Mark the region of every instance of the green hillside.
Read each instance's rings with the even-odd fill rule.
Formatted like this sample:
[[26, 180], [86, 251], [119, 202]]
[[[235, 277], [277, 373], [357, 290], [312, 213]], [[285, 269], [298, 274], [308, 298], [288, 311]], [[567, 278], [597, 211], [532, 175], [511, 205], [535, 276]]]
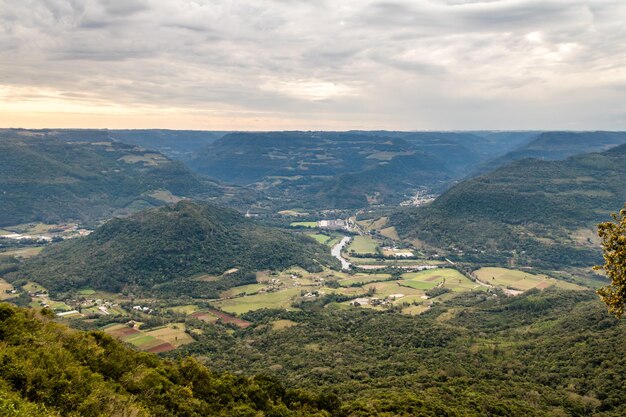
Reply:
[[[176, 198], [200, 195], [218, 195], [220, 191], [218, 187], [200, 180], [181, 163], [172, 161], [160, 153], [145, 150], [134, 146], [98, 139], [93, 132], [82, 132], [91, 141], [81, 142], [63, 140], [38, 131], [2, 130], [0, 134], [0, 226], [34, 222], [52, 223], [71, 220], [86, 222], [109, 217], [114, 214], [123, 214], [162, 204], [162, 195]], [[69, 139], [79, 135], [82, 131], [72, 131], [73, 135], [67, 132]]]
[[529, 158], [548, 160], [561, 160], [571, 156], [588, 153], [604, 151], [616, 146], [626, 143], [626, 132], [608, 132], [604, 131], [584, 132], [565, 132], [556, 131], [552, 132], [544, 132], [540, 134], [533, 140], [517, 148], [494, 160], [488, 162], [480, 167], [481, 172], [485, 172], [513, 161]]
[[79, 417], [222, 416], [328, 416], [339, 407], [336, 397], [325, 393], [317, 394], [301, 390], [287, 389], [276, 380], [262, 376], [247, 378], [225, 373], [216, 373], [190, 358], [176, 360], [162, 360], [152, 354], [138, 353], [100, 332], [83, 332], [73, 331], [50, 320], [51, 313], [40, 314], [0, 303], [0, 415], [10, 417]]
[[[247, 272], [263, 269], [281, 269], [297, 265], [310, 270], [319, 270], [322, 264], [334, 265], [336, 261], [325, 247], [311, 239], [274, 229], [257, 225], [233, 210], [188, 202], [180, 202], [175, 205], [141, 212], [127, 218], [111, 220], [86, 237], [64, 242], [47, 248], [42, 254], [21, 265], [19, 276], [34, 280], [55, 291], [63, 291], [87, 286], [97, 289], [117, 291], [127, 288], [146, 291], [175, 292], [209, 296], [215, 295], [217, 290], [240, 284], [247, 279]], [[189, 277], [199, 274], [210, 274], [218, 276], [235, 267], [238, 272], [207, 282], [194, 280]], [[188, 278], [184, 283], [180, 280]]]
[[382, 203], [397, 203], [420, 187], [445, 189], [453, 179], [462, 177], [478, 164], [515, 146], [519, 139], [506, 146], [505, 138], [487, 139], [474, 135], [449, 132], [427, 134], [399, 132], [265, 132], [261, 133], [231, 133], [200, 150], [187, 163], [195, 171], [221, 181], [254, 187], [280, 199], [284, 206], [320, 208], [353, 208]]
[[463, 251], [467, 254], [484, 252], [483, 257], [508, 258], [514, 250], [516, 255], [531, 261], [553, 265], [589, 265], [599, 261], [599, 247], [592, 244], [591, 238], [580, 234], [585, 230], [592, 230], [598, 222], [609, 219], [610, 213], [619, 210], [626, 200], [626, 144], [605, 152], [572, 157], [563, 161], [543, 161], [532, 159], [517, 161], [484, 175], [463, 182], [450, 189], [429, 206], [403, 210], [392, 216], [392, 221], [404, 238], [416, 238], [435, 246]]

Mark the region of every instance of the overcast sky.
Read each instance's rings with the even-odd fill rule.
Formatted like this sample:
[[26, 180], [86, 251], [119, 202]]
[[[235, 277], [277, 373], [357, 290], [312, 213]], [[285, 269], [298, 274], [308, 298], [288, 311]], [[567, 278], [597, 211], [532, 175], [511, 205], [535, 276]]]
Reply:
[[626, 1], [622, 0], [488, 0], [336, 1], [314, 0], [257, 0], [253, 1], [207, 0], [0, 0], [0, 127], [104, 127], [254, 130], [289, 129], [379, 129], [422, 130], [495, 129], [626, 129]]

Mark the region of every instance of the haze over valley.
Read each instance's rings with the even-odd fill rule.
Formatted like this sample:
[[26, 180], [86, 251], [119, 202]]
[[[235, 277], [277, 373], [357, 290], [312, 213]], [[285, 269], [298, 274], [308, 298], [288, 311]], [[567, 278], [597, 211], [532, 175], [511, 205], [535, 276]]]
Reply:
[[626, 416], [626, 324], [626, 108], [623, 101], [626, 6], [620, 2], [501, 0], [293, 2], [100, 0], [0, 1], [0, 416], [25, 417], [192, 417], [593, 416]]

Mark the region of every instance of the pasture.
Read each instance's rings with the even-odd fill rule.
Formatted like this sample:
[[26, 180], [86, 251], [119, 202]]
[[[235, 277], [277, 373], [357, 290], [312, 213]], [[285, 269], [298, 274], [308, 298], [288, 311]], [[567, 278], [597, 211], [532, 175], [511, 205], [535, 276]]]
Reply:
[[350, 278], [338, 280], [339, 285], [345, 287], [349, 287], [356, 284], [366, 284], [374, 282], [385, 281], [391, 278], [391, 274], [373, 274], [357, 273], [350, 277]]
[[192, 304], [188, 304], [186, 305], [181, 305], [168, 308], [167, 310], [177, 313], [182, 314], [190, 315], [195, 312], [199, 310], [199, 306]]
[[478, 279], [488, 284], [520, 291], [526, 291], [533, 288], [544, 289], [553, 285], [565, 289], [577, 290], [584, 289], [581, 286], [564, 281], [555, 279], [543, 274], [534, 274], [524, 271], [493, 267], [485, 267], [473, 272]]
[[171, 344], [176, 348], [194, 342], [194, 340], [190, 335], [185, 332], [185, 327], [184, 323], [170, 323], [168, 325], [150, 330], [145, 332], [145, 334], [164, 341]]
[[17, 295], [15, 294], [11, 294], [6, 292], [13, 290], [13, 286], [1, 278], [0, 279], [0, 300], [4, 300], [15, 297]]
[[247, 312], [265, 308], [281, 308], [290, 309], [291, 304], [294, 299], [300, 296], [302, 289], [298, 287], [282, 289], [278, 291], [252, 295], [217, 301], [212, 304], [226, 312], [239, 315]]
[[252, 284], [235, 287], [229, 289], [220, 293], [220, 297], [225, 298], [230, 298], [242, 295], [250, 295], [258, 293], [262, 289], [266, 287], [266, 285], [256, 283], [258, 284]]
[[324, 234], [315, 233], [317, 234], [307, 234], [307, 236], [312, 238], [316, 240], [318, 243], [323, 244], [327, 244], [330, 240], [334, 239], [332, 237]]
[[390, 227], [379, 230], [379, 232], [381, 235], [393, 240], [400, 240], [400, 238], [395, 227], [391, 226], [393, 227]]
[[317, 228], [317, 222], [306, 222], [302, 221], [304, 222], [294, 222], [290, 223], [290, 227], [296, 227], [313, 228]]
[[450, 289], [455, 292], [461, 292], [475, 290], [479, 290], [486, 288], [472, 281], [456, 270], [448, 268], [438, 268], [424, 271], [406, 273], [402, 275], [403, 279], [401, 285], [417, 289], [428, 290], [440, 285]]
[[356, 236], [352, 240], [347, 249], [347, 253], [366, 254], [374, 254], [377, 252], [378, 244], [374, 239], [369, 236]]

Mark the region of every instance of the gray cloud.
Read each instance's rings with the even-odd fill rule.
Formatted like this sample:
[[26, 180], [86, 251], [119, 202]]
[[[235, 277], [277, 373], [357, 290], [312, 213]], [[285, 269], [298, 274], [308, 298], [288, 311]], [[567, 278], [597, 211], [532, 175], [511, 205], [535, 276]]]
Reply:
[[348, 0], [342, 2], [269, 0], [254, 2], [195, 0], [168, 2], [156, 0], [0, 0], [0, 93], [6, 102], [42, 103], [48, 98], [98, 112], [100, 106], [147, 110], [165, 108], [206, 118], [231, 117], [232, 129], [247, 117], [289, 121], [307, 128], [319, 120], [347, 128], [451, 129], [476, 128], [587, 128], [626, 129], [626, 110], [620, 93], [626, 83], [626, 3], [616, 0], [550, 0], [450, 1], [400, 0], [391, 2]]

